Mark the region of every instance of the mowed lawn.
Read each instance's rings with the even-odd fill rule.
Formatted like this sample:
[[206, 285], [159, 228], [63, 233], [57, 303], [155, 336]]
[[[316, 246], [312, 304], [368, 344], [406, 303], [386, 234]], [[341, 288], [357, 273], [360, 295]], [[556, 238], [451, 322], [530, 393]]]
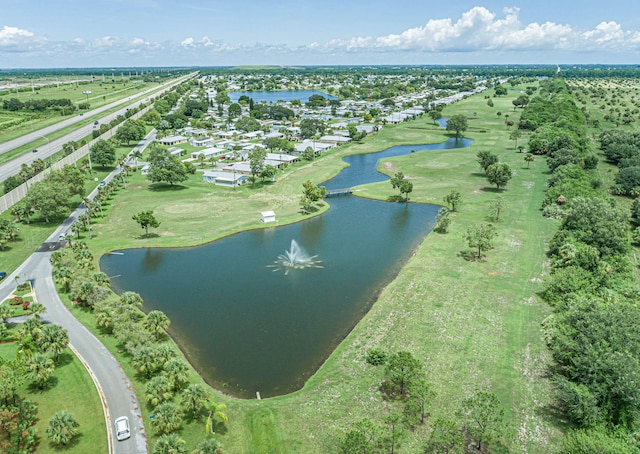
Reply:
[[[509, 423], [505, 440], [513, 452], [552, 452], [562, 436], [552, 417], [550, 388], [544, 377], [549, 360], [542, 337], [541, 323], [550, 311], [537, 296], [546, 270], [545, 245], [558, 225], [542, 216], [540, 209], [548, 174], [544, 159], [537, 157], [529, 169], [504, 123], [505, 113], [518, 120], [511, 103], [520, 93], [512, 89], [507, 97], [493, 98], [494, 108], [488, 107], [482, 95], [471, 97], [446, 108], [444, 116], [464, 113], [469, 119], [469, 128], [465, 135], [475, 141], [470, 149], [420, 152], [382, 162], [379, 167], [387, 172], [402, 170], [413, 183], [412, 202], [439, 203], [450, 190], [461, 191], [463, 201], [447, 234], [431, 233], [396, 279], [381, 294], [375, 305], [302, 390], [286, 396], [260, 400], [243, 400], [217, 394], [216, 400], [229, 405], [229, 432], [221, 437], [227, 452], [335, 452], [339, 438], [351, 425], [365, 417], [380, 420], [399, 405], [385, 400], [378, 389], [384, 369], [367, 365], [364, 359], [367, 349], [380, 346], [388, 351], [409, 350], [424, 363], [426, 372], [437, 393], [431, 415], [452, 417], [460, 401], [479, 390], [495, 391], [504, 405]], [[299, 212], [299, 199], [305, 179], [318, 183], [335, 174], [344, 164], [336, 157], [349, 153], [381, 150], [393, 145], [441, 142], [449, 137], [426, 117], [396, 126], [390, 126], [361, 144], [354, 144], [315, 162], [299, 164], [277, 175], [276, 183], [254, 188], [248, 186], [234, 190], [201, 183], [198, 172], [184, 185], [174, 187], [150, 185], [143, 176], [134, 173], [127, 186], [107, 206], [107, 216], [94, 227], [95, 238], [89, 242], [96, 255], [118, 248], [160, 246], [174, 247], [200, 244], [247, 228], [261, 228], [260, 211], [274, 210], [281, 224], [305, 219]], [[499, 232], [494, 247], [483, 262], [466, 261], [461, 252], [468, 250], [464, 237], [467, 227], [479, 222], [493, 222]], [[501, 192], [490, 186], [476, 161], [476, 152], [489, 149], [512, 166], [515, 175]], [[144, 231], [130, 218], [134, 213], [153, 208], [161, 224], [148, 239], [142, 236]], [[406, 435], [401, 452], [419, 452], [429, 434], [429, 423]], [[397, 194], [388, 182], [359, 187], [358, 195], [386, 199]], [[489, 218], [489, 203], [500, 195], [506, 207], [497, 223]], [[518, 143], [527, 145], [525, 136]], [[191, 449], [196, 441], [187, 440]]]

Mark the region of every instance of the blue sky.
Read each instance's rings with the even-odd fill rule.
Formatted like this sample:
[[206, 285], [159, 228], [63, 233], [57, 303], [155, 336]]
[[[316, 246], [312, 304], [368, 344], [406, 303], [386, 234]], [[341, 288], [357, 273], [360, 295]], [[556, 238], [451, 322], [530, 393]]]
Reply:
[[45, 0], [0, 0], [0, 68], [274, 65], [451, 64], [570, 64], [575, 63], [640, 64], [640, 7], [635, 0], [540, 0], [512, 3], [495, 0], [339, 0], [310, 1], [302, 0]]

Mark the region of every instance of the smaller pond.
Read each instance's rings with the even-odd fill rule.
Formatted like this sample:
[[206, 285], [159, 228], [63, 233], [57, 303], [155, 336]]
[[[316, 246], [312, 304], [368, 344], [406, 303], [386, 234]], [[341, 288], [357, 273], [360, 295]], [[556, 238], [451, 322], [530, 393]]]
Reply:
[[445, 129], [447, 125], [449, 118], [450, 117], [442, 117], [435, 120], [437, 124], [438, 124], [440, 129]]
[[328, 99], [336, 100], [336, 97], [317, 90], [289, 90], [287, 91], [260, 91], [238, 92], [229, 92], [228, 94], [232, 102], [238, 102], [239, 98], [244, 95], [250, 97], [257, 103], [264, 101], [268, 103], [275, 103], [280, 100], [289, 102], [295, 100], [299, 100], [303, 103], [308, 102], [310, 96], [315, 94], [320, 95]]

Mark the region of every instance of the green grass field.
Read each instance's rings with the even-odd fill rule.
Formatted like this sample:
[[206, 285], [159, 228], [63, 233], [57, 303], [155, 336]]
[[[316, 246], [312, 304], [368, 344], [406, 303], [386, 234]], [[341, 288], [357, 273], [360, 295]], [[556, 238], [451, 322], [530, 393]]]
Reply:
[[[409, 350], [425, 364], [425, 370], [437, 393], [431, 416], [452, 416], [460, 401], [480, 389], [497, 393], [510, 421], [505, 441], [512, 452], [551, 453], [559, 446], [562, 428], [552, 415], [550, 388], [544, 373], [549, 361], [541, 334], [541, 323], [550, 311], [536, 295], [546, 272], [545, 244], [556, 228], [555, 222], [542, 217], [540, 211], [547, 175], [545, 160], [537, 157], [528, 170], [522, 153], [516, 151], [504, 122], [504, 113], [517, 120], [511, 101], [519, 94], [513, 90], [508, 97], [492, 98], [495, 106], [490, 109], [482, 95], [471, 97], [446, 108], [444, 116], [462, 113], [469, 117], [469, 128], [465, 135], [475, 141], [470, 149], [414, 153], [380, 163], [386, 173], [402, 170], [413, 183], [412, 202], [442, 204], [442, 199], [451, 189], [462, 192], [463, 201], [447, 234], [431, 233], [399, 275], [381, 294], [367, 315], [300, 391], [284, 396], [260, 400], [240, 400], [217, 393], [215, 399], [228, 405], [230, 424], [222, 440], [227, 452], [284, 453], [335, 452], [339, 438], [352, 424], [365, 417], [381, 420], [396, 404], [386, 401], [378, 390], [383, 370], [367, 365], [364, 359], [367, 348], [381, 347], [388, 351]], [[276, 183], [254, 188], [247, 186], [233, 190], [202, 183], [197, 173], [183, 186], [173, 187], [152, 185], [135, 172], [124, 190], [108, 203], [106, 219], [98, 219], [90, 245], [95, 257], [112, 249], [157, 246], [175, 247], [201, 244], [244, 229], [261, 228], [260, 211], [275, 210], [281, 224], [303, 220], [298, 201], [305, 179], [318, 183], [336, 174], [343, 165], [339, 156], [381, 150], [393, 145], [443, 142], [448, 136], [426, 117], [411, 122], [387, 127], [361, 144], [352, 144], [314, 162], [300, 164], [277, 175]], [[495, 223], [499, 236], [484, 262], [468, 262], [461, 253], [468, 249], [463, 236], [468, 226], [489, 220], [489, 203], [500, 195], [506, 206], [501, 219]], [[515, 176], [500, 193], [487, 183], [476, 161], [476, 152], [489, 149], [512, 166]], [[153, 209], [161, 222], [156, 237], [145, 238], [131, 216], [144, 209]], [[429, 422], [406, 435], [401, 452], [419, 452], [429, 434]], [[358, 195], [385, 199], [398, 193], [387, 182], [358, 187]], [[191, 450], [201, 436], [201, 426], [186, 425], [181, 433]], [[119, 348], [110, 340], [104, 340], [113, 352]], [[84, 323], [92, 325], [92, 317], [85, 313]], [[144, 385], [135, 383], [139, 397]], [[133, 380], [129, 365], [124, 365]]]
[[[383, 416], [392, 407], [377, 390], [383, 370], [366, 365], [363, 355], [368, 348], [379, 346], [389, 351], [408, 349], [425, 364], [426, 372], [438, 393], [432, 412], [434, 416], [452, 416], [460, 400], [478, 390], [496, 391], [506, 409], [510, 423], [507, 444], [517, 451], [548, 452], [556, 448], [562, 434], [549, 414], [550, 388], [544, 377], [548, 360], [539, 325], [550, 312], [536, 296], [545, 273], [545, 244], [557, 225], [541, 216], [540, 209], [547, 176], [545, 162], [538, 157], [527, 170], [523, 154], [517, 152], [504, 123], [504, 113], [517, 120], [510, 97], [494, 98], [495, 107], [489, 108], [482, 96], [473, 97], [445, 109], [445, 117], [462, 112], [470, 118], [466, 136], [475, 140], [470, 149], [415, 153], [381, 163], [381, 169], [389, 174], [401, 169], [414, 184], [411, 201], [442, 204], [442, 197], [455, 188], [463, 194], [463, 203], [447, 234], [431, 233], [395, 281], [383, 291], [377, 303], [303, 389], [290, 395], [255, 402], [218, 396], [229, 405], [230, 424], [223, 441], [228, 450], [243, 452], [325, 452], [334, 450], [338, 439], [350, 425], [364, 417]], [[299, 212], [298, 197], [304, 180], [319, 182], [335, 174], [343, 165], [338, 156], [380, 150], [396, 144], [438, 143], [448, 137], [427, 118], [408, 123], [386, 127], [377, 136], [334, 152], [333, 156], [297, 166], [277, 176], [277, 183], [254, 189], [249, 186], [234, 191], [201, 183], [197, 174], [183, 187], [172, 188], [152, 186], [140, 175], [132, 176], [127, 190], [121, 191], [109, 208], [107, 220], [94, 229], [98, 236], [90, 244], [98, 252], [130, 247], [197, 245], [243, 229], [260, 228], [259, 211], [274, 209], [281, 224], [303, 219]], [[495, 223], [499, 233], [495, 246], [484, 262], [468, 262], [460, 254], [467, 249], [463, 236], [468, 225], [489, 220], [488, 204], [500, 194], [507, 205], [502, 219]], [[475, 159], [477, 151], [490, 150], [513, 167], [514, 177], [500, 193], [488, 185]], [[130, 216], [143, 209], [153, 209], [162, 223], [155, 238], [146, 238]], [[386, 199], [396, 193], [387, 181], [358, 188], [358, 195]], [[415, 452], [428, 437], [428, 424], [407, 435], [404, 452]]]

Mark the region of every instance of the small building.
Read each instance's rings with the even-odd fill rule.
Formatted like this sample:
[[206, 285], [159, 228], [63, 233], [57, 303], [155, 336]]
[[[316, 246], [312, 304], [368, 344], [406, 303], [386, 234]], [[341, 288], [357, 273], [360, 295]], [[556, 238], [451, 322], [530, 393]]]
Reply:
[[246, 183], [248, 177], [245, 174], [225, 172], [205, 170], [203, 174], [203, 182], [212, 183], [219, 186], [232, 187], [238, 186]]
[[265, 212], [261, 212], [261, 218], [262, 222], [266, 223], [270, 222], [274, 222], [276, 221], [276, 217], [275, 212], [271, 211], [263, 211]]
[[182, 143], [188, 142], [188, 138], [184, 136], [180, 135], [176, 135], [174, 136], [169, 136], [161, 139], [157, 139], [158, 142], [163, 145], [170, 146], [176, 145]]

